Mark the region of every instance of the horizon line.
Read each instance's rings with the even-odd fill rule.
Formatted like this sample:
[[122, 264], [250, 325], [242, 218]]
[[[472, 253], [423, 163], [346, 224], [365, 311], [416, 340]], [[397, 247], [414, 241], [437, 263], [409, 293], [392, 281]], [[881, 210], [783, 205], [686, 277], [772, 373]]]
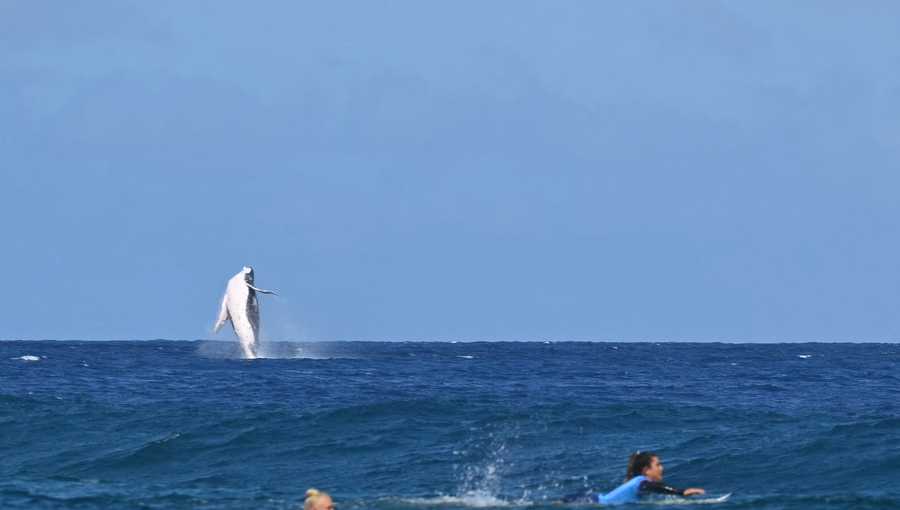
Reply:
[[[295, 344], [326, 343], [433, 343], [441, 344], [464, 343], [539, 343], [544, 344], [567, 343], [630, 344], [745, 344], [766, 345], [801, 344], [898, 344], [900, 340], [836, 340], [832, 339], [806, 340], [774, 340], [770, 339], [752, 340], [740, 339], [720, 340], [673, 339], [651, 340], [644, 339], [636, 340], [621, 340], [603, 339], [599, 340], [585, 339], [570, 339], [564, 340], [542, 339], [534, 340], [530, 339], [522, 340], [497, 339], [483, 340], [461, 339], [452, 340], [448, 339], [436, 340], [405, 339], [391, 340], [356, 339], [337, 340], [319, 339], [315, 340], [267, 340], [262, 343], [291, 343]], [[201, 342], [234, 343], [238, 340], [204, 339], [206, 338], [192, 339], [151, 338], [133, 339], [78, 339], [74, 338], [66, 339], [40, 338], [0, 338], [0, 342], [105, 342], [109, 343], [120, 342]]]

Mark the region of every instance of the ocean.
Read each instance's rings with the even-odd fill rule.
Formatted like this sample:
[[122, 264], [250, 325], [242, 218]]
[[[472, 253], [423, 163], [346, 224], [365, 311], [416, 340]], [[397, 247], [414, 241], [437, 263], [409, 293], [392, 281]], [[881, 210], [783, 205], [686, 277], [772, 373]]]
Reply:
[[588, 489], [607, 492], [623, 480], [628, 454], [636, 450], [656, 450], [665, 466], [665, 481], [676, 486], [705, 488], [709, 497], [733, 493], [725, 503], [658, 498], [631, 507], [754, 509], [900, 509], [900, 345], [835, 343], [778, 344], [515, 342], [354, 342], [269, 344], [269, 359], [234, 360], [235, 343], [200, 341], [4, 341], [0, 343], [0, 508], [59, 509], [297, 509], [310, 486], [332, 493], [339, 510], [518, 509], [564, 509], [560, 497]]

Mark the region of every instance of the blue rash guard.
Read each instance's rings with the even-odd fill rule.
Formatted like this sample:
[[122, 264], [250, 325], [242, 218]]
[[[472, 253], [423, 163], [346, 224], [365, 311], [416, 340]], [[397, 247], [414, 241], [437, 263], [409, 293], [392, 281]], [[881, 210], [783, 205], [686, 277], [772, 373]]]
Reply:
[[616, 505], [638, 501], [642, 493], [654, 493], [674, 495], [683, 495], [684, 491], [664, 484], [661, 482], [656, 482], [649, 480], [646, 476], [640, 475], [634, 477], [607, 494], [600, 494], [596, 496], [597, 502], [603, 505]]
[[597, 497], [599, 503], [605, 505], [615, 505], [637, 501], [639, 497], [641, 482], [647, 480], [646, 476], [640, 475], [629, 480], [612, 491], [606, 494], [599, 494]]

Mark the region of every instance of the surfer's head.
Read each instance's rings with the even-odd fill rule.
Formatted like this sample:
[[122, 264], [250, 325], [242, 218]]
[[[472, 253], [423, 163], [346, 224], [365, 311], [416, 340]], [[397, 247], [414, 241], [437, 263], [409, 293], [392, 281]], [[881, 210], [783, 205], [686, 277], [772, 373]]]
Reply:
[[334, 510], [334, 505], [332, 499], [328, 493], [311, 488], [306, 491], [306, 498], [304, 504], [304, 510]]
[[626, 481], [631, 479], [637, 476], [642, 475], [653, 481], [657, 481], [662, 480], [664, 468], [658, 456], [655, 452], [647, 451], [638, 451], [631, 455], [629, 459], [626, 475]]

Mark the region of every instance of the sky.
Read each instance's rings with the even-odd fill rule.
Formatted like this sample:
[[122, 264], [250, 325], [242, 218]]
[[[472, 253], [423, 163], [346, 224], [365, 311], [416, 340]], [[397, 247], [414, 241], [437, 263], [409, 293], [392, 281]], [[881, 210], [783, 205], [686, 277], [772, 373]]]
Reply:
[[227, 279], [247, 265], [255, 267], [257, 285], [280, 293], [261, 298], [264, 337], [271, 340], [899, 341], [900, 337], [900, 37], [897, 2], [594, 2], [184, 2], [99, 1], [86, 3], [0, 0], [0, 262], [5, 272], [0, 300], [0, 339], [230, 339], [232, 332], [210, 333]]

